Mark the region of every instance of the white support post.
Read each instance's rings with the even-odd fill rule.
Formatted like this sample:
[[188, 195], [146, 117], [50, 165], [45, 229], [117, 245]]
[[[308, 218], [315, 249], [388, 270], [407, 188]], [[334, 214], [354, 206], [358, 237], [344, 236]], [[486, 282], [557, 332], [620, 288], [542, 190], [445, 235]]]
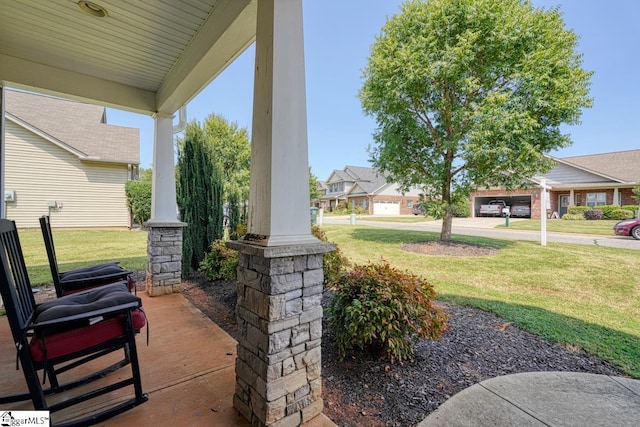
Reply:
[[309, 183], [305, 83], [302, 14], [302, 0], [260, 0], [258, 6], [256, 41], [256, 55], [251, 156], [251, 167], [248, 232], [246, 239], [263, 246], [278, 246], [319, 242], [311, 235], [310, 222]]
[[155, 133], [154, 139], [152, 182], [152, 195], [151, 218], [149, 223], [162, 222], [160, 223], [174, 222], [178, 222], [177, 217], [176, 189], [173, 138], [173, 115], [165, 115], [157, 113], [153, 116], [155, 121], [154, 128]]

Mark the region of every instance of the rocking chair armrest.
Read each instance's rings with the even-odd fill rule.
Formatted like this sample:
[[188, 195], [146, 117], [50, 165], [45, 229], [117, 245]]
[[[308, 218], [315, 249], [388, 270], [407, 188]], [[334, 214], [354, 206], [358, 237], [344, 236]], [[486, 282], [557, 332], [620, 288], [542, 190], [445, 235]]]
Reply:
[[64, 325], [67, 323], [76, 323], [80, 321], [87, 320], [103, 316], [113, 316], [129, 312], [141, 307], [141, 303], [138, 301], [132, 301], [132, 302], [90, 311], [39, 322], [37, 320], [29, 324], [29, 329], [40, 329], [52, 327], [59, 327]]

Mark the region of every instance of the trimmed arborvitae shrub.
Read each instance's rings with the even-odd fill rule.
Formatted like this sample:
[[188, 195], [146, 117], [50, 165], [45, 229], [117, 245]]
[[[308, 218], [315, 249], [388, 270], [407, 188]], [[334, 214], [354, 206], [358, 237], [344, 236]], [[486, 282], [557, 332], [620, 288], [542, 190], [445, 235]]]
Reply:
[[152, 189], [151, 181], [128, 181], [125, 185], [125, 189], [127, 204], [133, 216], [134, 221], [141, 226], [150, 219], [151, 211]]
[[216, 240], [211, 245], [210, 251], [205, 256], [203, 260], [200, 264], [199, 270], [203, 272], [209, 280], [233, 280], [237, 279], [238, 251], [228, 248], [223, 240]]
[[604, 215], [602, 210], [598, 209], [592, 209], [584, 211], [584, 215], [587, 220], [602, 220]]
[[376, 264], [356, 265], [347, 273], [342, 275], [334, 287], [334, 294], [328, 309], [330, 326], [335, 335], [340, 359], [353, 350], [367, 350], [382, 351], [392, 362], [410, 359], [413, 355], [415, 342], [422, 338], [439, 339], [447, 328], [445, 315], [442, 309], [434, 305], [436, 295], [432, 285], [425, 280], [408, 272], [403, 272], [391, 267], [386, 261]]
[[[331, 289], [339, 280], [342, 274], [349, 268], [350, 264], [349, 260], [345, 257], [337, 246], [334, 251], [323, 254], [323, 271], [324, 279], [323, 284]], [[312, 224], [311, 229], [313, 236], [324, 242], [328, 242], [328, 238], [322, 229], [316, 224]]]
[[189, 123], [186, 128], [184, 139], [178, 143], [177, 188], [177, 197], [181, 220], [188, 224], [183, 233], [183, 274], [188, 275], [193, 269], [197, 269], [213, 241], [223, 237], [223, 189], [220, 174], [211, 157], [211, 151], [206, 144], [204, 133], [197, 123]]

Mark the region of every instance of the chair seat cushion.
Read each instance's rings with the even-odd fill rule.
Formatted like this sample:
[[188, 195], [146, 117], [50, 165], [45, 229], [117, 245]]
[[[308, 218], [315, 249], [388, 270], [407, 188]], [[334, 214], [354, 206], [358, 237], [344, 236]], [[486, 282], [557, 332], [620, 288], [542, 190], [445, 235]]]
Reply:
[[113, 283], [114, 281], [126, 279], [131, 272], [114, 263], [108, 263], [64, 272], [59, 275], [59, 281], [63, 290], [68, 291], [76, 291], [91, 286], [109, 283]]
[[81, 314], [121, 304], [136, 302], [140, 303], [140, 298], [130, 293], [127, 286], [126, 282], [120, 282], [118, 283], [104, 286], [84, 292], [68, 295], [52, 300], [48, 301], [37, 306], [34, 316], [34, 323], [52, 320], [74, 315]]
[[[30, 350], [35, 361], [40, 361], [83, 350], [107, 340], [124, 334], [125, 330], [124, 315], [118, 315], [114, 317], [101, 317], [97, 319], [93, 319], [95, 323], [84, 320], [74, 324], [66, 324], [44, 330], [36, 328], [36, 334], [30, 342]], [[87, 291], [66, 296], [40, 304], [36, 309], [34, 315], [34, 323], [54, 320], [69, 316], [78, 315], [127, 303], [136, 302], [141, 306], [140, 298], [130, 293], [125, 282], [109, 285]], [[132, 311], [133, 329], [138, 332], [146, 323], [144, 313], [138, 309]]]
[[[30, 343], [29, 347], [32, 357], [35, 362], [42, 362], [76, 352], [85, 350], [113, 338], [123, 335], [125, 332], [125, 323], [124, 316], [121, 315], [114, 318], [108, 319], [93, 325], [52, 335], [40, 336], [34, 336]], [[146, 322], [144, 313], [138, 309], [132, 310], [132, 317], [134, 330], [138, 331], [144, 327]]]

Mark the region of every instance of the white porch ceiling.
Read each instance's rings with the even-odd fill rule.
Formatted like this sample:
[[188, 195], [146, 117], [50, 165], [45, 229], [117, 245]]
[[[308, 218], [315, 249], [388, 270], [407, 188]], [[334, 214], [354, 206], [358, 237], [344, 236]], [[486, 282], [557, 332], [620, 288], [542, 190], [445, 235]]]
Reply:
[[0, 81], [9, 85], [69, 97], [148, 114], [158, 111], [171, 114], [192, 98], [253, 42], [256, 28], [256, 0], [93, 0], [108, 11], [108, 17], [97, 18], [82, 11], [75, 0], [11, 0], [0, 2]]

